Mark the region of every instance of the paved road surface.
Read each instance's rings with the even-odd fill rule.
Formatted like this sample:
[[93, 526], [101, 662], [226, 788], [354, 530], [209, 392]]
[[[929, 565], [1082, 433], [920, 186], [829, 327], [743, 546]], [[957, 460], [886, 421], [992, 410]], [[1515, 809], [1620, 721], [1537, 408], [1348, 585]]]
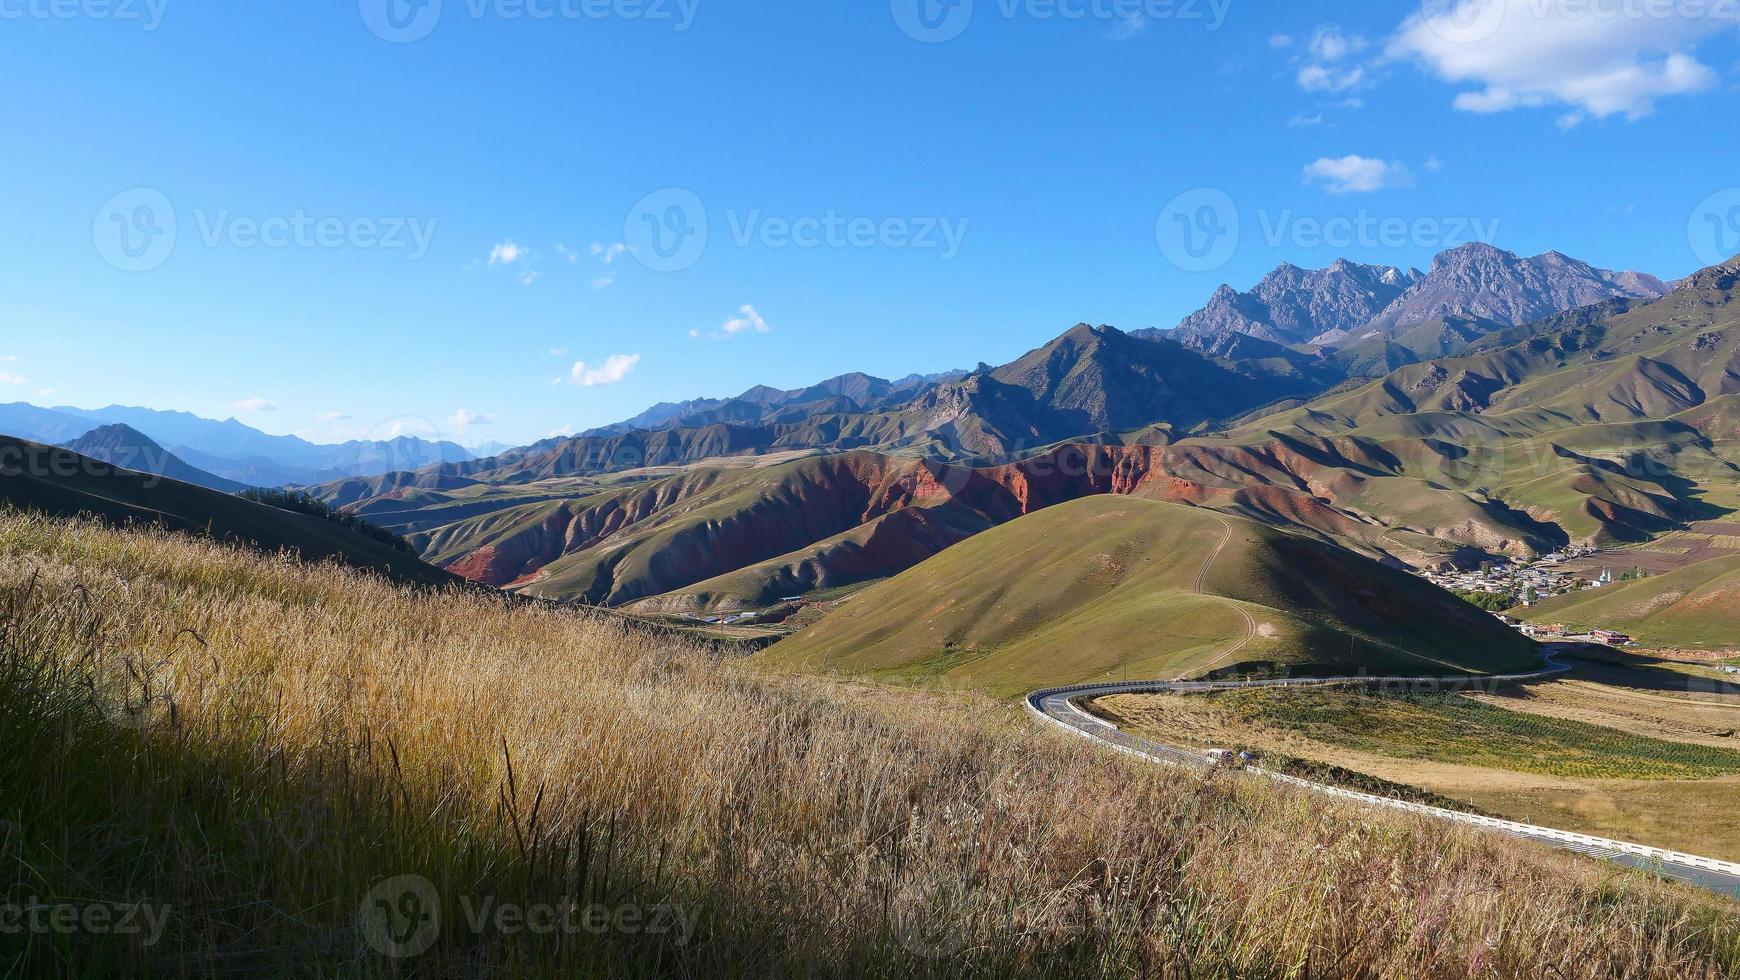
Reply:
[[[1340, 678], [1234, 682], [1140, 682], [1073, 686], [1035, 691], [1025, 699], [1026, 708], [1041, 719], [1120, 752], [1161, 764], [1204, 770], [1212, 767], [1206, 755], [1136, 737], [1084, 712], [1074, 702], [1125, 693], [1198, 693], [1248, 687], [1292, 687], [1354, 682], [1404, 686], [1426, 690], [1445, 690], [1472, 683], [1487, 684], [1540, 678], [1570, 669], [1547, 657], [1548, 668], [1534, 673], [1473, 678]], [[1740, 865], [1641, 845], [1400, 801], [1317, 783], [1252, 766], [1240, 772], [1255, 778], [1264, 778], [1375, 807], [1412, 812], [1527, 839], [1666, 876], [1740, 898]]]

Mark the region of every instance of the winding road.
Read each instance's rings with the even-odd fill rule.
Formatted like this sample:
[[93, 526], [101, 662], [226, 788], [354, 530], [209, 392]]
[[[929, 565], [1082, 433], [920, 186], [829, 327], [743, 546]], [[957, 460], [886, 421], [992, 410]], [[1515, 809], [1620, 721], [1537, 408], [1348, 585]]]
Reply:
[[[1206, 754], [1185, 750], [1132, 735], [1082, 710], [1075, 702], [1120, 694], [1154, 693], [1187, 694], [1257, 687], [1287, 687], [1378, 683], [1432, 691], [1456, 690], [1460, 687], [1538, 679], [1570, 669], [1549, 658], [1547, 669], [1525, 674], [1451, 678], [1321, 678], [1231, 682], [1137, 682], [1079, 685], [1035, 691], [1026, 697], [1024, 706], [1038, 718], [1124, 754], [1160, 764], [1205, 771], [1214, 768]], [[1236, 772], [1375, 807], [1418, 814], [1527, 839], [1665, 876], [1740, 898], [1740, 865], [1648, 846], [1487, 817], [1372, 795], [1314, 782], [1257, 767], [1250, 767]]]
[[[1075, 702], [1122, 694], [1192, 694], [1248, 688], [1271, 688], [1359, 684], [1438, 692], [1540, 679], [1573, 669], [1556, 660], [1550, 647], [1541, 670], [1523, 674], [1405, 678], [1344, 677], [1241, 681], [1150, 681], [1075, 685], [1034, 691], [1026, 696], [1023, 706], [1041, 720], [1118, 752], [1158, 764], [1205, 771], [1215, 768], [1205, 752], [1194, 752], [1129, 734], [1081, 709]], [[1466, 813], [1362, 793], [1252, 766], [1229, 772], [1291, 785], [1305, 790], [1377, 808], [1412, 813], [1526, 839], [1660, 875], [1740, 899], [1740, 864], [1626, 842]], [[1245, 648], [1255, 635], [1256, 623], [1235, 600], [1223, 599], [1245, 617], [1247, 629], [1243, 638], [1209, 665], [1215, 666]], [[1223, 519], [1224, 536], [1202, 565], [1194, 589], [1202, 595], [1209, 571], [1230, 540], [1232, 526]]]

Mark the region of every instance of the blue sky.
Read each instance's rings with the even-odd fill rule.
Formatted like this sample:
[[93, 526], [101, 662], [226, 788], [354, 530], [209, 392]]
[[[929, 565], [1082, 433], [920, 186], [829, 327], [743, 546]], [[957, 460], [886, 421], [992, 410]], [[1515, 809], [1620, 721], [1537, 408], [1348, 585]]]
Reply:
[[1740, 238], [1737, 10], [1624, 0], [1485, 0], [1430, 18], [1411, 5], [1220, 0], [868, 0], [858, 3], [637, 0], [445, 0], [438, 5], [150, 0], [0, 0], [0, 376], [0, 401], [177, 408], [324, 440], [406, 432], [515, 443], [624, 418], [657, 401], [734, 393], [756, 383], [795, 386], [854, 369], [891, 377], [1008, 360], [1082, 320], [1130, 328], [1173, 325], [1225, 281], [1245, 288], [1280, 261], [1323, 266], [1338, 256], [1422, 267], [1438, 249], [1475, 236], [1528, 255], [1553, 248], [1601, 264], [1679, 277]]

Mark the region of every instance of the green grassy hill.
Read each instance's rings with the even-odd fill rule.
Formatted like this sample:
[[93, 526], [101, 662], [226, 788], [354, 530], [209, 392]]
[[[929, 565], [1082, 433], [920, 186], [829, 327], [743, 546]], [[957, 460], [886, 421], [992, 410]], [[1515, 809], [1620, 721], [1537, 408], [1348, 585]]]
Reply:
[[117, 525], [135, 522], [252, 544], [267, 550], [295, 549], [307, 560], [336, 559], [352, 566], [383, 572], [400, 581], [437, 585], [456, 583], [461, 580], [391, 546], [324, 519], [251, 502], [232, 495], [155, 475], [124, 469], [63, 449], [0, 435], [0, 505], [59, 516], [90, 514]]
[[1292, 670], [1432, 674], [1528, 669], [1540, 664], [1532, 643], [1433, 585], [1348, 552], [1244, 519], [1180, 505], [1128, 497], [1093, 497], [1055, 506], [992, 529], [852, 598], [820, 623], [752, 659], [765, 668], [863, 676], [925, 685], [974, 688], [1010, 697], [1045, 685], [1104, 680], [1196, 676], [1237, 666], [1284, 665]]
[[1528, 620], [1586, 628], [1607, 628], [1627, 633], [1648, 647], [1717, 650], [1740, 650], [1740, 555], [1708, 560], [1656, 576], [1555, 598], [1539, 604], [1526, 612]]

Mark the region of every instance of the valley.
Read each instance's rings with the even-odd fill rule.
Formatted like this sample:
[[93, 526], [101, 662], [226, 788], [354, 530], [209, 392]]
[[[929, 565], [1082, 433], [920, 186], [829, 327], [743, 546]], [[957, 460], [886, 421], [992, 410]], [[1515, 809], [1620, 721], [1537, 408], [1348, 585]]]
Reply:
[[[1370, 381], [1346, 381], [1309, 400], [1311, 356], [1254, 333], [1224, 330], [1215, 343], [1244, 360], [1199, 354], [1171, 341], [1082, 326], [1009, 365], [900, 389], [869, 379], [824, 388], [858, 392], [852, 414], [764, 417], [754, 427], [728, 423], [582, 436], [480, 461], [322, 484], [317, 496], [404, 535], [432, 562], [473, 580], [542, 598], [631, 608], [644, 613], [712, 618], [770, 609], [788, 598], [893, 577], [977, 535], [1080, 498], [1112, 493], [1212, 509], [1410, 568], [1469, 567], [1483, 557], [1529, 558], [1572, 546], [1602, 550], [1651, 547], [1733, 510], [1740, 471], [1740, 325], [1734, 324], [1736, 268], [1708, 269], [1658, 298], [1635, 277], [1595, 276], [1588, 282], [1631, 283], [1636, 292], [1518, 326], [1496, 320], [1460, 354], [1407, 364]], [[813, 392], [722, 403], [713, 413], [806, 412]], [[1447, 271], [1494, 258], [1472, 249], [1439, 263]], [[1221, 423], [1204, 419], [1205, 392], [1215, 391]], [[899, 403], [874, 413], [866, 389]], [[1491, 307], [1478, 291], [1463, 299], [1464, 309]]]
[[1735, 816], [1740, 797], [1740, 689], [1676, 665], [1656, 665], [1622, 653], [1572, 654], [1570, 675], [1462, 694], [1377, 694], [1345, 689], [1234, 692], [1208, 695], [1122, 695], [1091, 702], [1094, 712], [1135, 733], [1188, 748], [1225, 747], [1254, 751], [1265, 766], [1287, 768], [1303, 763], [1340, 770], [1339, 776], [1312, 769], [1314, 779], [1348, 783], [1354, 775], [1422, 790], [1475, 812], [1740, 862], [1740, 819]]

